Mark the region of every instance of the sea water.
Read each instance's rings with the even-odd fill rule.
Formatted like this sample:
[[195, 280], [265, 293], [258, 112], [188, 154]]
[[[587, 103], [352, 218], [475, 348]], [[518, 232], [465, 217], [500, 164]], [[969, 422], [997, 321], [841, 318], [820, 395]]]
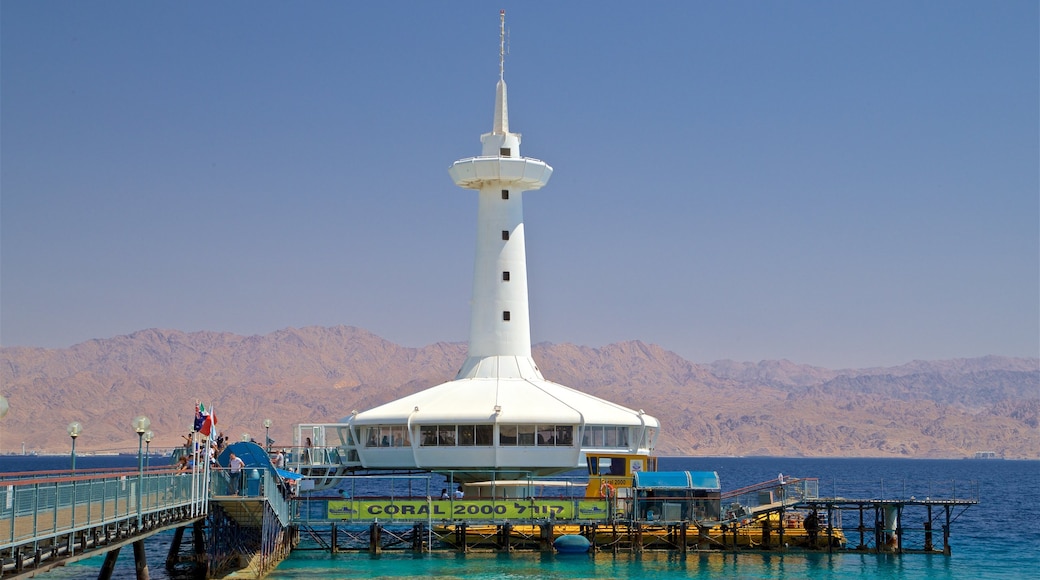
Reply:
[[[378, 555], [297, 550], [269, 576], [272, 580], [364, 577], [368, 579], [416, 577], [449, 579], [534, 578], [577, 580], [597, 578], [858, 578], [862, 579], [915, 578], [979, 580], [1040, 577], [1040, 461], [969, 460], [744, 458], [661, 458], [660, 470], [718, 471], [725, 491], [785, 476], [820, 478], [820, 495], [861, 499], [947, 496], [955, 483], [960, 499], [973, 494], [972, 483], [977, 486], [980, 505], [954, 510], [951, 531], [952, 555], [839, 553], [793, 551], [783, 554], [756, 552], [699, 552], [649, 551], [638, 553], [567, 555], [532, 552], [459, 554], [451, 551], [417, 554], [387, 550]], [[0, 456], [0, 471], [67, 468], [68, 458]], [[169, 579], [163, 567], [172, 532], [152, 536], [145, 544], [152, 579]], [[45, 573], [43, 579], [95, 578], [104, 557], [96, 557]], [[136, 466], [136, 457], [78, 457], [77, 467]], [[132, 550], [122, 550], [113, 578], [135, 578]], [[845, 513], [844, 527], [850, 544], [859, 543], [850, 511]], [[941, 543], [942, 508], [934, 510], [936, 545]]]

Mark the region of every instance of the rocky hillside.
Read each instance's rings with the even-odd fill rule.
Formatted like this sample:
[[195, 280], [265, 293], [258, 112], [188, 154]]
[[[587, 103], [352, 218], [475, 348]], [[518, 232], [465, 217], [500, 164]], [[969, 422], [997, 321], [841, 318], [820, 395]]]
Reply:
[[[664, 426], [658, 450], [661, 454], [733, 455], [963, 457], [982, 449], [1010, 458], [1040, 459], [1040, 360], [999, 357], [919, 362], [888, 368], [833, 370], [781, 361], [692, 363], [655, 345], [632, 341], [598, 348], [545, 344], [535, 346], [534, 355], [546, 378], [656, 415]], [[157, 446], [174, 446], [190, 428], [196, 398], [217, 410], [219, 428], [236, 439], [245, 431], [261, 438], [263, 418], [273, 419], [272, 438], [288, 444], [293, 423], [337, 421], [355, 409], [362, 410], [452, 378], [465, 357], [465, 344], [440, 343], [418, 348], [403, 348], [361, 329], [349, 327], [309, 327], [250, 337], [214, 332], [187, 333], [152, 329], [114, 338], [93, 340], [66, 349], [0, 348], [0, 380], [12, 409], [0, 425], [0, 449], [8, 453], [25, 443], [27, 448], [64, 453], [70, 445], [64, 427], [74, 419], [85, 425], [77, 450], [127, 450], [137, 447], [129, 422], [138, 413], [151, 417]]]

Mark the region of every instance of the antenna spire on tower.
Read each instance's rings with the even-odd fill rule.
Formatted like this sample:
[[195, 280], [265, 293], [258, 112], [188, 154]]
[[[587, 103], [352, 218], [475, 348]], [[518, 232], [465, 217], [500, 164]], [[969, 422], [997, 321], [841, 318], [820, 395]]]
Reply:
[[496, 100], [493, 130], [493, 134], [505, 134], [509, 132], [508, 119], [507, 94], [504, 78], [505, 34], [505, 10], [500, 10], [500, 77], [496, 89]]
[[505, 46], [505, 11], [504, 9], [500, 11], [500, 80], [504, 80], [504, 68]]

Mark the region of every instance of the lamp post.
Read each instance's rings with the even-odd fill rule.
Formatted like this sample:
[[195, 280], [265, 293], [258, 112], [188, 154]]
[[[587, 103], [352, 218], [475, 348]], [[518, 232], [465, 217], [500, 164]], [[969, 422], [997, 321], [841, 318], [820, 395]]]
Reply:
[[143, 434], [143, 439], [145, 443], [145, 467], [146, 469], [150, 467], [150, 443], [154, 436], [153, 431], [149, 430]]
[[[0, 420], [8, 413], [9, 409], [9, 405], [8, 401], [5, 396], [0, 395]], [[2, 446], [0, 446], [0, 452], [2, 452]]]
[[270, 452], [271, 444], [271, 440], [269, 436], [269, 430], [272, 424], [272, 420], [270, 418], [266, 418], [262, 423], [265, 430], [265, 446], [268, 453]]
[[137, 528], [140, 529], [142, 521], [142, 504], [143, 464], [142, 448], [143, 444], [143, 435], [147, 432], [150, 425], [150, 420], [145, 416], [141, 415], [134, 418], [131, 425], [139, 437], [138, 460], [139, 458], [139, 477], [137, 489], [137, 506], [138, 510], [137, 523]]
[[82, 430], [82, 425], [78, 422], [74, 421], [69, 424], [67, 428], [67, 432], [72, 441], [71, 454], [71, 470], [74, 472], [76, 468], [76, 454], [75, 450], [76, 446], [76, 441]]

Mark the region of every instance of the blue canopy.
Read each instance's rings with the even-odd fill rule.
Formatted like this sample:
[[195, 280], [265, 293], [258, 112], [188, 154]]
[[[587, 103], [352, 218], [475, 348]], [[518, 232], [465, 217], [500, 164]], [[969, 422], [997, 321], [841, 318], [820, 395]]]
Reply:
[[239, 442], [228, 445], [218, 457], [218, 463], [224, 467], [228, 467], [230, 459], [229, 456], [232, 452], [238, 457], [242, 459], [246, 467], [259, 467], [263, 468], [274, 469], [273, 465], [267, 452], [258, 444], [251, 442]]
[[294, 472], [276, 468], [276, 473], [284, 479], [297, 480], [304, 478], [302, 475]]
[[692, 489], [718, 491], [722, 490], [717, 472], [700, 471], [696, 472], [682, 471], [663, 471], [661, 472], [638, 472], [634, 473], [633, 487], [640, 489]]

